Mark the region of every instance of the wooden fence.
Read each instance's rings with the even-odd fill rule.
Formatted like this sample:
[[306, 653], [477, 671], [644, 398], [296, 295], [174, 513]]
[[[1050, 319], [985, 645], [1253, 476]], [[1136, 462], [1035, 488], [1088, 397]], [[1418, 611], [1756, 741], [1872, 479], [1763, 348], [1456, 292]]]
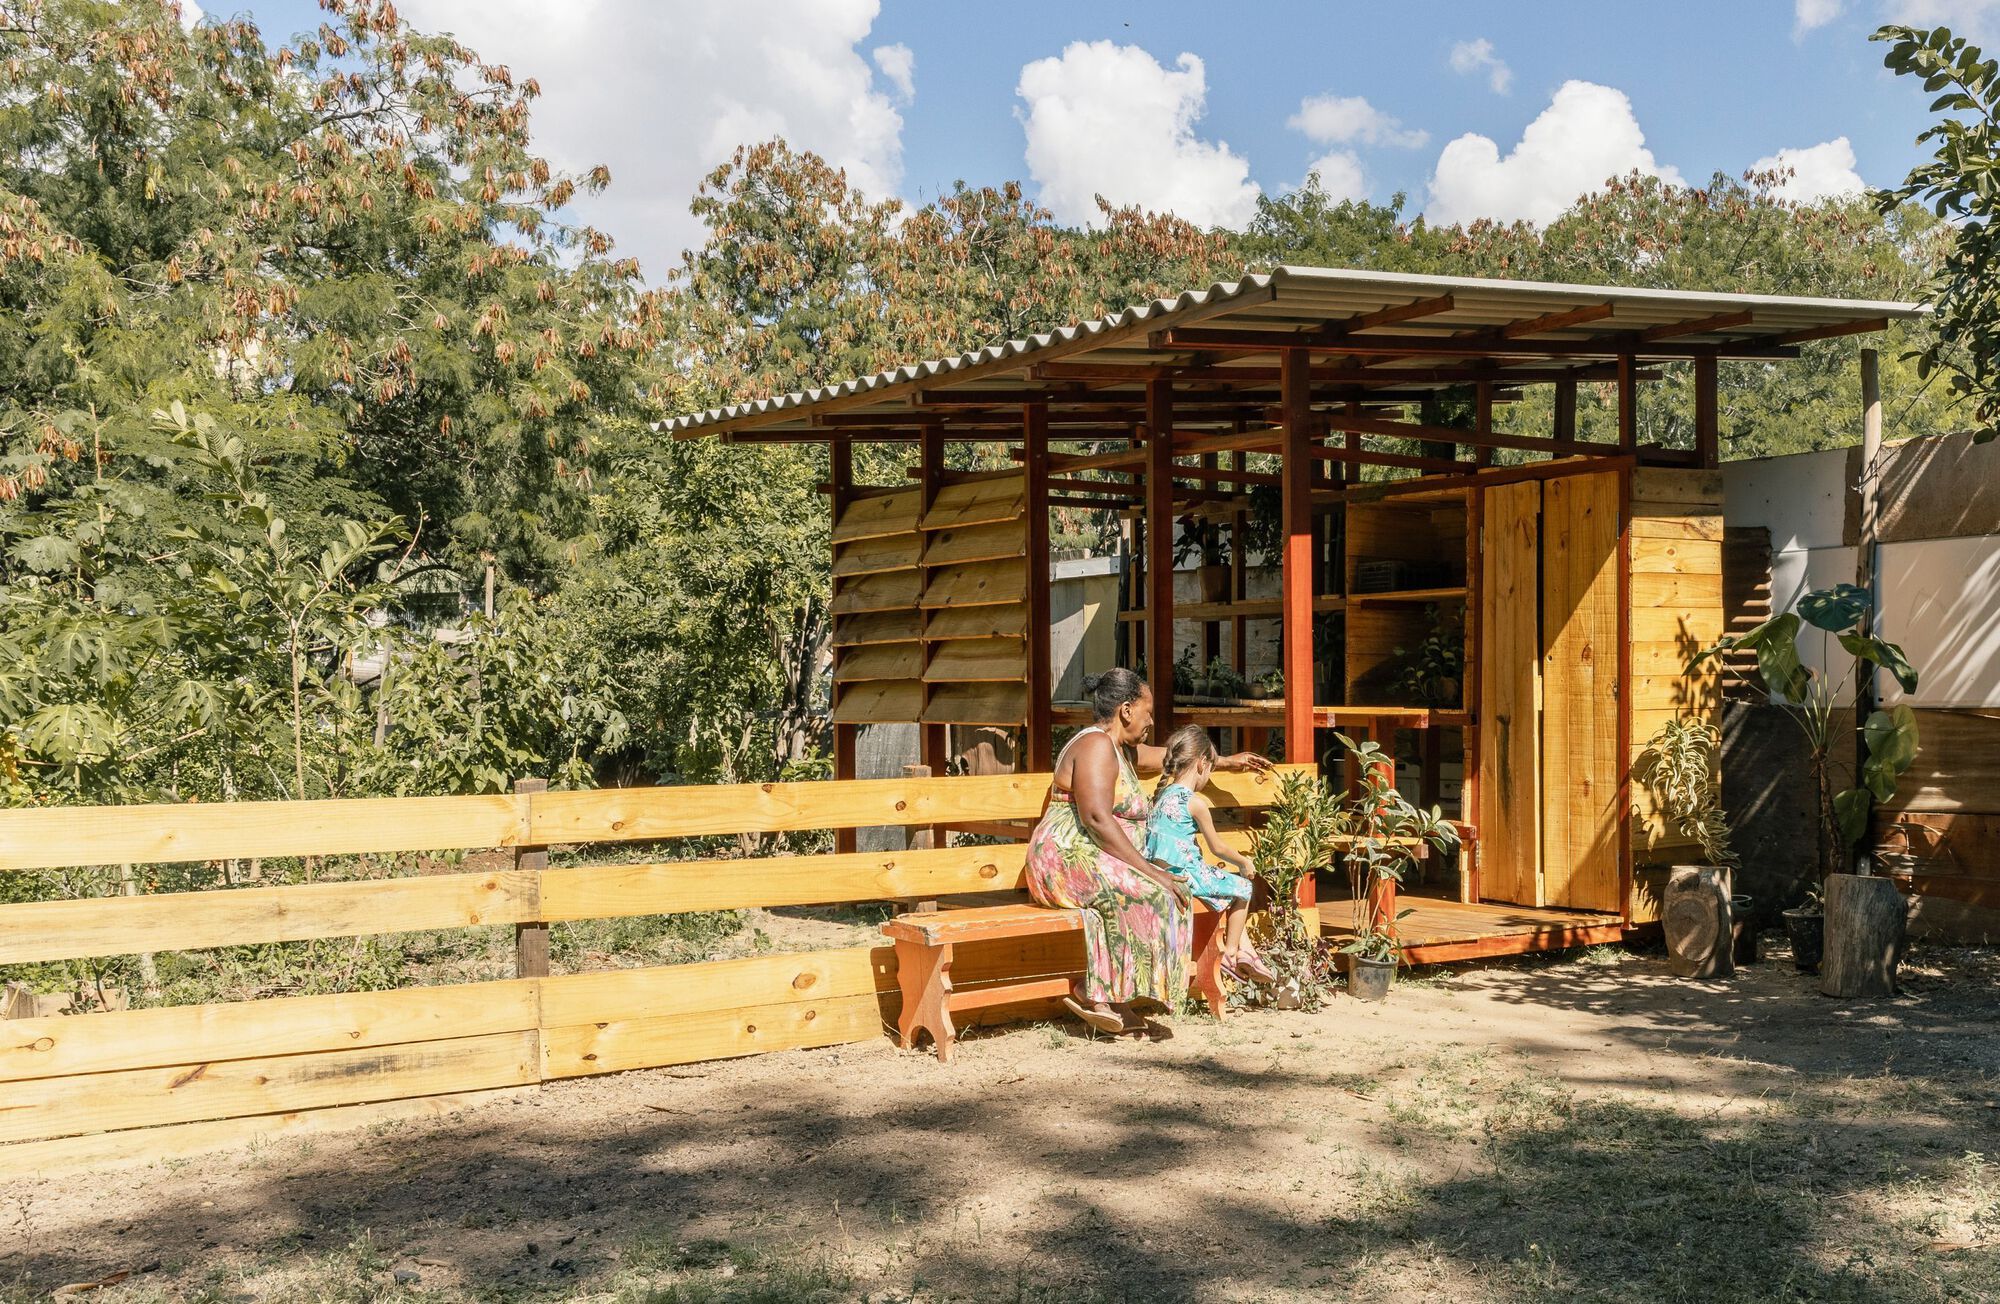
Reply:
[[[0, 872], [87, 866], [513, 848], [514, 867], [484, 872], [0, 905], [0, 964], [493, 925], [517, 926], [519, 977], [497, 981], [0, 1021], [0, 1179], [63, 1166], [192, 1151], [274, 1131], [311, 1130], [438, 1112], [550, 1080], [878, 1038], [898, 1012], [894, 949], [885, 945], [548, 977], [547, 925], [569, 920], [983, 894], [1022, 886], [1022, 844], [547, 868], [547, 847], [728, 835], [1034, 819], [1042, 808], [1050, 776], [1037, 775], [519, 793], [499, 796], [0, 810]], [[1080, 935], [1071, 934], [968, 946], [953, 967], [957, 987], [1020, 975], [1057, 976], [1081, 970]], [[1242, 811], [1268, 804], [1277, 786], [1269, 776], [1216, 775], [1216, 804]], [[984, 1012], [987, 1022], [1048, 1010], [1041, 1003]]]

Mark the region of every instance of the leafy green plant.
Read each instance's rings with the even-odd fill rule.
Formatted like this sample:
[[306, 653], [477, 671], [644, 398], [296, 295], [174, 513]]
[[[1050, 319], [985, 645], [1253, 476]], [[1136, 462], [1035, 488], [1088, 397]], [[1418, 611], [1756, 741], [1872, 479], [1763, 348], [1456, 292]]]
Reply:
[[2000, 259], [2000, 189], [1994, 178], [2000, 167], [2000, 64], [1944, 27], [1926, 29], [1891, 24], [1878, 29], [1870, 39], [1889, 43], [1884, 65], [1896, 74], [1921, 78], [1926, 92], [1937, 94], [1930, 111], [1947, 115], [1918, 136], [1916, 144], [1934, 146], [1932, 159], [1910, 170], [1902, 184], [1874, 193], [1876, 205], [1887, 216], [1913, 200], [1931, 205], [1937, 217], [1952, 221], [1957, 237], [1945, 250], [1932, 295], [1934, 338], [1914, 355], [1920, 378], [1942, 369], [1955, 396], [1971, 401], [1979, 424], [1976, 442], [1993, 440], [2000, 417], [2000, 302], [1993, 293], [1992, 269]]
[[1411, 912], [1402, 910], [1389, 919], [1380, 918], [1375, 905], [1384, 885], [1399, 885], [1414, 864], [1420, 847], [1427, 844], [1440, 854], [1452, 854], [1460, 844], [1456, 828], [1445, 818], [1440, 806], [1425, 810], [1408, 802], [1394, 785], [1392, 757], [1375, 741], [1358, 742], [1343, 733], [1334, 734], [1339, 746], [1357, 762], [1361, 776], [1361, 789], [1338, 806], [1331, 823], [1330, 837], [1339, 841], [1340, 857], [1348, 873], [1353, 909], [1352, 936], [1339, 952], [1364, 959], [1392, 962], [1400, 957], [1401, 945], [1394, 924]]
[[1652, 735], [1634, 768], [1634, 777], [1647, 786], [1680, 832], [1697, 840], [1711, 864], [1734, 867], [1741, 861], [1729, 843], [1729, 828], [1721, 806], [1717, 768], [1720, 749], [1720, 733], [1714, 726], [1700, 720], [1677, 717], [1667, 721]]
[[1299, 884], [1307, 876], [1332, 863], [1340, 802], [1323, 778], [1293, 770], [1280, 775], [1278, 793], [1268, 809], [1264, 823], [1252, 832], [1250, 854], [1270, 892], [1270, 937], [1261, 950], [1281, 983], [1296, 982], [1303, 1008], [1316, 1008], [1332, 985], [1332, 967], [1324, 943], [1311, 935], [1295, 902]]
[[1395, 655], [1405, 660], [1390, 686], [1396, 697], [1430, 707], [1454, 706], [1460, 701], [1464, 651], [1463, 608], [1430, 604], [1425, 609], [1430, 631], [1414, 649], [1395, 648]]
[[[1919, 746], [1916, 716], [1908, 704], [1871, 712], [1859, 727], [1864, 757], [1857, 785], [1835, 793], [1832, 750], [1836, 712], [1853, 709], [1857, 701], [1853, 679], [1836, 680], [1802, 663], [1797, 640], [1807, 628], [1819, 631], [1820, 663], [1825, 665], [1833, 640], [1858, 660], [1891, 674], [1907, 694], [1915, 692], [1919, 677], [1899, 646], [1863, 632], [1872, 606], [1868, 594], [1857, 586], [1842, 584], [1802, 594], [1791, 610], [1779, 614], [1743, 634], [1726, 637], [1692, 657], [1686, 669], [1691, 675], [1704, 661], [1737, 649], [1755, 653], [1754, 680], [1773, 705], [1783, 707], [1801, 730], [1809, 746], [1820, 816], [1813, 905], [1828, 873], [1840, 872], [1849, 851], [1864, 835], [1874, 802], [1892, 797], [1898, 777], [1911, 766]], [[1722, 660], [1726, 672], [1736, 669], [1726, 658]]]

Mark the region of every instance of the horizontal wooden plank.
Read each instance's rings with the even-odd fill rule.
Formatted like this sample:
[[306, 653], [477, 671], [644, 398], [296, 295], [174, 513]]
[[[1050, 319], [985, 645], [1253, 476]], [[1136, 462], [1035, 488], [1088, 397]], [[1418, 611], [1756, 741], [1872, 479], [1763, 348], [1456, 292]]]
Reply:
[[880, 1039], [886, 1034], [885, 1013], [880, 996], [870, 995], [827, 997], [722, 1011], [669, 1015], [653, 1018], [593, 1022], [547, 1029], [542, 1036], [544, 1076], [550, 1080]]
[[885, 944], [808, 952], [770, 954], [728, 960], [558, 976], [542, 980], [542, 1020], [551, 1027], [735, 1010], [744, 1007], [872, 994], [897, 989], [894, 952]]
[[1629, 532], [1634, 539], [1695, 540], [1720, 541], [1723, 537], [1723, 518], [1718, 515], [1705, 515], [1632, 517], [1629, 523]]
[[952, 483], [939, 488], [929, 510], [923, 514], [922, 527], [926, 532], [1018, 519], [1026, 515], [1026, 476], [1016, 474]]
[[1667, 643], [1686, 647], [1690, 654], [1719, 640], [1725, 630], [1724, 614], [1719, 604], [1707, 607], [1651, 608], [1635, 605], [1631, 615], [1630, 636], [1633, 643]]
[[831, 642], [834, 647], [851, 647], [918, 640], [923, 636], [924, 614], [913, 605], [902, 610], [861, 613], [838, 616], [834, 619]]
[[1640, 575], [1677, 574], [1721, 575], [1723, 568], [1721, 543], [1704, 539], [1634, 538], [1631, 542], [1631, 572], [1635, 578]]
[[[1652, 735], [1669, 720], [1686, 716], [1693, 713], [1675, 708], [1632, 709], [1629, 739], [1632, 755], [1636, 758]], [[1707, 717], [1709, 723], [1720, 726], [1720, 716], [1719, 711]]]
[[2000, 709], [1917, 709], [1919, 748], [1910, 770], [1900, 777], [1894, 797], [1885, 806], [1886, 812], [1933, 812], [2000, 813]]
[[10, 1084], [0, 1105], [0, 1141], [23, 1140], [209, 1119], [229, 1118], [527, 1084], [537, 1080], [536, 1032], [522, 1031], [387, 1046], [239, 1060], [194, 1061], [172, 1066], [93, 1074], [83, 1081], [67, 1077], [33, 1079]]
[[925, 723], [978, 724], [1010, 725], [1024, 723], [1027, 717], [1027, 692], [1025, 684], [976, 683], [972, 684], [932, 684], [922, 718]]
[[917, 642], [904, 642], [867, 645], [839, 652], [834, 660], [833, 678], [836, 683], [852, 683], [875, 680], [915, 680], [923, 674], [924, 666], [923, 644]]
[[203, 861], [218, 859], [465, 849], [518, 845], [526, 818], [526, 798], [514, 795], [492, 795], [97, 807], [52, 807], [0, 810], [0, 870]]
[[0, 1183], [54, 1178], [80, 1172], [133, 1167], [265, 1143], [280, 1138], [299, 1138], [393, 1124], [442, 1119], [466, 1110], [519, 1099], [539, 1089], [534, 1086], [520, 1086], [372, 1103], [171, 1125], [0, 1145]]
[[837, 723], [914, 723], [922, 712], [925, 688], [920, 679], [905, 680], [875, 680], [841, 685], [836, 697], [831, 719]]
[[1718, 571], [1704, 574], [1686, 573], [1634, 573], [1630, 578], [1633, 606], [1638, 609], [1653, 608], [1675, 609], [1696, 608], [1720, 608], [1722, 604], [1722, 577]]
[[[1633, 675], [1643, 678], [1672, 679], [1681, 677], [1693, 653], [1700, 650], [1691, 640], [1635, 640], [1631, 644], [1630, 670]], [[1704, 667], [1713, 663], [1705, 662]]]
[[836, 616], [865, 612], [908, 609], [917, 606], [923, 572], [911, 569], [836, 579], [829, 612]]
[[1877, 818], [1873, 843], [1878, 854], [1886, 855], [1899, 872], [1912, 872], [1920, 876], [1934, 873], [2000, 880], [2000, 813], [1978, 812], [1891, 812]]
[[963, 564], [971, 562], [1026, 557], [1027, 533], [1025, 517], [972, 526], [954, 527], [927, 533], [922, 554], [922, 564], [926, 567]]
[[550, 921], [701, 911], [889, 900], [1019, 888], [1023, 882], [1025, 846], [954, 847], [923, 850], [559, 868], [545, 871], [542, 888], [543, 917]]
[[831, 542], [836, 545], [857, 540], [908, 533], [916, 529], [922, 501], [922, 488], [913, 487], [900, 492], [857, 499], [849, 503], [831, 528]]
[[536, 919], [536, 881], [532, 872], [492, 872], [23, 903], [0, 906], [0, 964], [196, 949], [233, 945], [527, 922]]
[[1024, 602], [1026, 595], [1027, 565], [1018, 559], [969, 563], [953, 567], [928, 570], [919, 603], [925, 609], [950, 608]]
[[923, 672], [926, 682], [1025, 681], [1027, 674], [1027, 654], [1025, 640], [1018, 638], [996, 638], [981, 640], [958, 640], [943, 643], [937, 646]]
[[1720, 510], [1724, 490], [1722, 474], [1719, 470], [1641, 467], [1633, 469], [1629, 495], [1632, 500], [1679, 504], [1710, 504]]
[[0, 1021], [0, 1082], [186, 1063], [193, 1052], [218, 1061], [426, 1041], [529, 1029], [537, 1026], [537, 979], [514, 979], [489, 982], [271, 999]]
[[922, 552], [922, 535], [913, 532], [855, 541], [835, 547], [831, 573], [836, 578], [915, 568]]
[[1026, 608], [1023, 602], [1005, 605], [945, 608], [927, 612], [925, 638], [935, 641], [965, 639], [980, 639], [1004, 636], [1023, 636], [1026, 630]]

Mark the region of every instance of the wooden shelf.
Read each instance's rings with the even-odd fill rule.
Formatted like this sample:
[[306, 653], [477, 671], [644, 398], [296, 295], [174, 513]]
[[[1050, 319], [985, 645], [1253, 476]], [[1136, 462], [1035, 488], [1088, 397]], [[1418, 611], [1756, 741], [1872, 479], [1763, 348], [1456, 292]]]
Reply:
[[[1359, 723], [1377, 727], [1420, 729], [1466, 727], [1472, 720], [1471, 712], [1406, 706], [1362, 705], [1315, 706], [1314, 711], [1316, 728], [1338, 728]], [[1284, 725], [1284, 703], [1280, 700], [1223, 705], [1205, 704], [1176, 705], [1174, 714], [1177, 721], [1217, 727], [1278, 727]], [[1093, 723], [1092, 709], [1083, 702], [1058, 702], [1053, 706], [1052, 719], [1057, 725], [1079, 725]]]
[[1351, 594], [1346, 598], [1349, 604], [1418, 602], [1425, 603], [1466, 598], [1468, 593], [1467, 586], [1454, 586]]
[[[1243, 619], [1278, 619], [1282, 614], [1282, 600], [1278, 598], [1248, 599], [1234, 602], [1175, 603], [1173, 618], [1177, 621], [1219, 621]], [[1314, 599], [1314, 612], [1343, 610], [1348, 599], [1338, 595], [1322, 595]], [[1118, 619], [1126, 621], [1142, 621], [1148, 618], [1148, 608], [1121, 611]]]

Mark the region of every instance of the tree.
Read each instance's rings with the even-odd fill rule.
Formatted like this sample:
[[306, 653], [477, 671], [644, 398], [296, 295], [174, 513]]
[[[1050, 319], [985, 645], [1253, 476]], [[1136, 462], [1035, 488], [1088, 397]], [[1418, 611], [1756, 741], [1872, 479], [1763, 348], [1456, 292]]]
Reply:
[[1935, 332], [1916, 353], [1920, 374], [1944, 373], [1953, 394], [1970, 402], [1977, 425], [1976, 441], [1990, 442], [2000, 421], [2000, 307], [1991, 270], [2000, 254], [2000, 233], [1993, 220], [2000, 214], [2000, 64], [1944, 27], [1925, 29], [1894, 25], [1881, 27], [1870, 39], [1889, 43], [1884, 65], [1897, 74], [1922, 78], [1926, 92], [1940, 93], [1929, 108], [1945, 116], [1916, 139], [1934, 145], [1933, 159], [1912, 169], [1902, 185], [1878, 192], [1877, 201], [1884, 214], [1900, 213], [1912, 201], [1930, 205], [1938, 219], [1949, 219], [1956, 234], [1938, 269], [1933, 303]]

